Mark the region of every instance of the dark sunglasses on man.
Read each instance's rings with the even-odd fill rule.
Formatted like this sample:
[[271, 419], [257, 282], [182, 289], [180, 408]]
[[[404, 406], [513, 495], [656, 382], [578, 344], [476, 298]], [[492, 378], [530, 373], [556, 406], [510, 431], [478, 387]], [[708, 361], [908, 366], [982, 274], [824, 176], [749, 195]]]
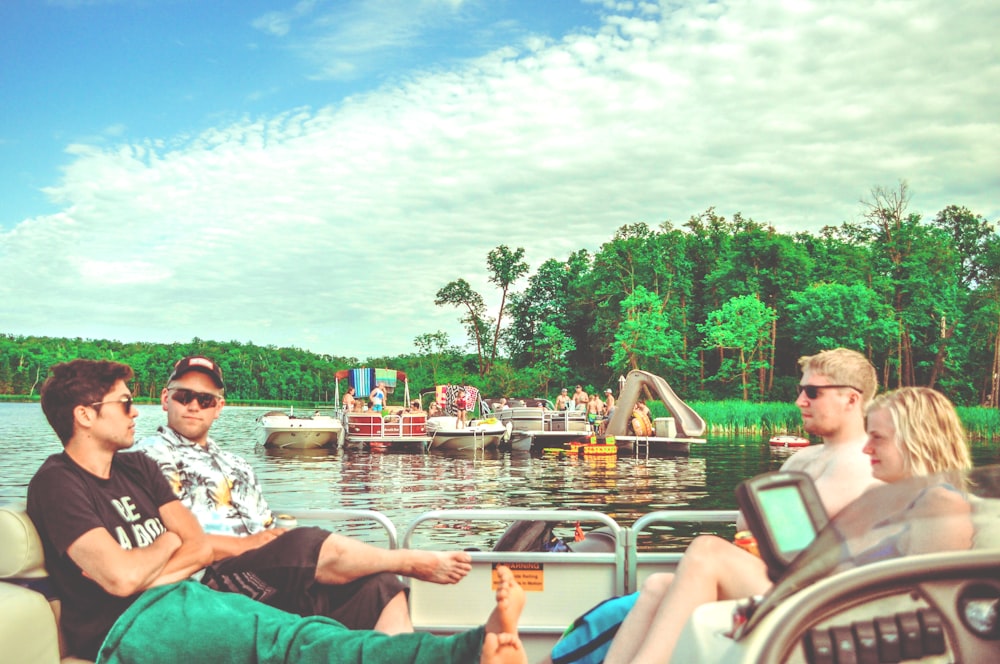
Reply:
[[850, 385], [800, 385], [797, 386], [797, 394], [805, 393], [808, 399], [817, 399], [821, 390], [828, 389], [836, 389], [840, 388], [851, 389], [863, 395], [863, 391]]
[[97, 408], [105, 404], [117, 403], [122, 404], [126, 415], [130, 413], [133, 407], [133, 398], [129, 396], [119, 399], [91, 403], [90, 406]]
[[199, 407], [203, 409], [212, 408], [216, 406], [221, 397], [214, 394], [196, 391], [184, 388], [170, 388], [171, 398], [180, 404], [187, 405], [193, 400], [197, 400]]

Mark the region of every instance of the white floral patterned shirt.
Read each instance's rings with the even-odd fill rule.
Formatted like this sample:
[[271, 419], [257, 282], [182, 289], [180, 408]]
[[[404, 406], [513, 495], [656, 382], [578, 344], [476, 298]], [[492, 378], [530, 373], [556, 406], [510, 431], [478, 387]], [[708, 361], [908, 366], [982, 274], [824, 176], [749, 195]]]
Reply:
[[157, 462], [180, 501], [193, 512], [207, 533], [243, 536], [256, 533], [274, 525], [273, 515], [263, 495], [262, 489], [250, 464], [239, 456], [223, 450], [209, 437], [205, 448], [187, 439], [168, 427], [162, 425], [154, 435], [142, 439], [132, 449], [146, 454]]

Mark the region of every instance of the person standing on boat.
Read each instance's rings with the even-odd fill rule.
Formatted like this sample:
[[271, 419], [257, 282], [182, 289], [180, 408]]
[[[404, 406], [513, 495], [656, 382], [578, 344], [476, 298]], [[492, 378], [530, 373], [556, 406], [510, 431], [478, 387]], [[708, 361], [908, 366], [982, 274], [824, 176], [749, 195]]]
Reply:
[[354, 412], [356, 399], [354, 395], [356, 391], [354, 386], [350, 386], [345, 393], [343, 400], [343, 407], [345, 412]]
[[604, 411], [604, 404], [596, 393], [590, 396], [586, 408], [588, 422], [590, 426], [596, 429], [598, 420], [601, 418]]
[[460, 388], [457, 393], [455, 398], [456, 418], [456, 429], [464, 429], [466, 425], [466, 413], [468, 406], [468, 402], [465, 390]]
[[156, 461], [178, 499], [193, 512], [208, 535], [216, 562], [221, 560], [219, 584], [236, 587], [254, 587], [276, 607], [306, 615], [327, 615], [354, 629], [377, 629], [388, 633], [411, 632], [405, 589], [397, 574], [439, 583], [457, 583], [471, 570], [470, 557], [466, 552], [435, 552], [404, 549], [386, 550], [317, 528], [276, 528], [275, 520], [251, 465], [242, 457], [222, 450], [208, 434], [224, 405], [224, 383], [219, 365], [209, 358], [197, 356], [179, 360], [161, 394], [162, 409], [167, 412], [167, 424], [133, 447]]
[[369, 400], [371, 404], [371, 410], [377, 413], [381, 413], [384, 407], [386, 400], [386, 392], [383, 384], [379, 382], [369, 395]]
[[562, 388], [560, 394], [556, 397], [555, 408], [558, 411], [565, 411], [569, 409], [570, 399], [567, 388]]
[[[80, 359], [53, 366], [41, 390], [41, 409], [63, 445], [63, 452], [49, 456], [29, 483], [26, 509], [41, 538], [49, 578], [62, 602], [61, 627], [71, 654], [109, 664], [139, 661], [152, 664], [192, 661], [254, 661], [262, 664], [390, 661], [412, 664], [462, 663], [479, 660], [481, 664], [524, 664], [526, 657], [515, 631], [526, 597], [510, 570], [504, 566], [496, 568], [496, 605], [484, 626], [444, 638], [427, 633], [390, 635], [371, 631], [352, 631], [333, 619], [281, 611], [238, 592], [221, 592], [213, 586], [221, 563], [213, 561], [213, 550], [194, 515], [178, 501], [156, 464], [143, 454], [118, 454], [133, 445], [136, 410], [127, 382], [134, 376], [131, 368], [121, 363]], [[259, 583], [253, 590], [266, 591]]]
[[588, 394], [583, 389], [581, 385], [576, 385], [572, 400], [574, 404], [575, 410], [585, 411], [590, 400]]

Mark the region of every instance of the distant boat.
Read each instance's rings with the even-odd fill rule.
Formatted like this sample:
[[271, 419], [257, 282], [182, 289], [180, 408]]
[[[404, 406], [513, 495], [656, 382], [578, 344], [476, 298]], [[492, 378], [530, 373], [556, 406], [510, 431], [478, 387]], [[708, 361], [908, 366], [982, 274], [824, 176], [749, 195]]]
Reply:
[[510, 406], [492, 412], [505, 427], [510, 426], [509, 443], [513, 451], [529, 451], [534, 448], [541, 449], [587, 438], [593, 433], [583, 410], [568, 411], [555, 411], [547, 399], [515, 399], [510, 399]]
[[410, 404], [409, 382], [405, 372], [389, 369], [358, 368], [338, 371], [335, 375], [335, 398], [340, 401], [340, 379], [347, 379], [350, 386], [355, 388], [357, 401], [368, 401], [372, 388], [381, 386], [386, 396], [383, 402], [383, 411], [372, 410], [344, 413], [344, 423], [346, 427], [346, 448], [367, 448], [374, 450], [404, 450], [423, 451], [430, 440], [426, 426], [427, 415], [423, 412], [412, 412], [387, 405], [388, 396], [394, 394], [401, 384], [403, 391], [402, 403]]
[[497, 447], [508, 431], [505, 424], [494, 418], [468, 420], [463, 428], [456, 428], [456, 418], [452, 416], [436, 416], [427, 419], [427, 431], [431, 438], [429, 449], [434, 450], [471, 451], [480, 451]]
[[809, 439], [794, 435], [786, 434], [772, 436], [768, 442], [771, 447], [797, 448], [806, 447], [811, 444]]
[[307, 416], [295, 415], [292, 410], [288, 412], [280, 411], [271, 411], [257, 418], [259, 428], [259, 438], [264, 447], [299, 450], [324, 448], [335, 449], [343, 444], [345, 435], [344, 426], [340, 419], [334, 415], [317, 412]]

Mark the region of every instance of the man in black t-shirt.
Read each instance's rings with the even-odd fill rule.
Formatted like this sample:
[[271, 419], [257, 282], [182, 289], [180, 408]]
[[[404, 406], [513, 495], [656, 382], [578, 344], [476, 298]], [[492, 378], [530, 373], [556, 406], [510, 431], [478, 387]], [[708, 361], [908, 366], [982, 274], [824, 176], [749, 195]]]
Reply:
[[28, 485], [27, 510], [42, 538], [47, 568], [63, 601], [63, 629], [74, 653], [93, 658], [113, 622], [147, 588], [185, 579], [212, 562], [212, 550], [194, 515], [177, 500], [155, 462], [142, 455], [120, 455], [115, 453], [132, 445], [136, 412], [126, 381], [132, 378], [132, 369], [119, 363], [80, 361], [56, 366], [42, 390], [42, 408], [64, 446], [64, 452], [48, 458]]

